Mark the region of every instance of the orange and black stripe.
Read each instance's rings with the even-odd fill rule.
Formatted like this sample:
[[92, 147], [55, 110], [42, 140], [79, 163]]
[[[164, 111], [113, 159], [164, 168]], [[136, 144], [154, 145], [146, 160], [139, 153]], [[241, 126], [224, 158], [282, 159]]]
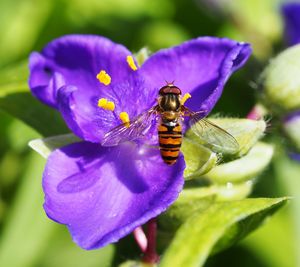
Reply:
[[166, 164], [171, 165], [175, 163], [176, 162], [180, 152], [180, 149], [182, 141], [182, 131], [181, 127], [178, 123], [174, 126], [168, 126], [164, 124], [160, 124], [158, 128], [159, 144], [162, 158]]

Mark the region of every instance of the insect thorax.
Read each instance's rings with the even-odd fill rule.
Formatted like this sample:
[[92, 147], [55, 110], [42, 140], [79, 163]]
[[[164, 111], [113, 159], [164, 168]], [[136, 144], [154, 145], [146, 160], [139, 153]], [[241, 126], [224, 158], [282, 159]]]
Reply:
[[180, 108], [180, 102], [179, 95], [173, 94], [166, 94], [160, 96], [158, 102], [160, 108], [162, 112], [178, 112]]

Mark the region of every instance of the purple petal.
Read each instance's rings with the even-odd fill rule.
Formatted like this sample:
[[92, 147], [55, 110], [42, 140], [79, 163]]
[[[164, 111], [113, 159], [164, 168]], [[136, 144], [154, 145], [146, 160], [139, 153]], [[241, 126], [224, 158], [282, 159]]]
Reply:
[[175, 201], [183, 185], [183, 172], [185, 165], [182, 155], [174, 166], [165, 165], [160, 157], [158, 150], [144, 147], [138, 147], [132, 143], [128, 143], [112, 148], [105, 148], [93, 143], [83, 142], [70, 145], [54, 151], [48, 159], [43, 178], [43, 186], [45, 194], [45, 202], [44, 207], [48, 216], [58, 222], [67, 225], [75, 242], [84, 249], [95, 249], [116, 241], [133, 231], [136, 227], [145, 223], [162, 212]]
[[[30, 69], [31, 73], [29, 83], [34, 95], [45, 103], [59, 109], [71, 130], [80, 137], [85, 140], [95, 142], [99, 142], [104, 134], [114, 127], [121, 123], [118, 117], [120, 112], [124, 111], [128, 113], [131, 119], [147, 108], [154, 104], [156, 93], [144, 87], [143, 80], [139, 77], [138, 72], [133, 71], [129, 66], [126, 60], [127, 56], [132, 54], [123, 46], [115, 43], [105, 38], [97, 36], [69, 35], [58, 39], [48, 44], [41, 54], [37, 53], [33, 53], [30, 58]], [[101, 98], [105, 98], [115, 103], [116, 108], [114, 113], [110, 111], [104, 110], [97, 106], [97, 101]], [[111, 84], [107, 86], [100, 83], [96, 77], [100, 70], [105, 70], [111, 77]]]
[[285, 27], [285, 31], [284, 29], [286, 40], [288, 44], [289, 45], [294, 45], [298, 43], [300, 43], [300, 3], [287, 3], [282, 6], [282, 14], [284, 19]]
[[225, 83], [232, 73], [244, 65], [251, 53], [251, 49], [249, 44], [239, 43], [228, 39], [224, 39], [207, 37], [202, 37], [186, 42], [179, 46], [173, 48], [161, 50], [150, 57], [141, 68], [141, 72], [145, 78], [149, 88], [153, 87], [157, 90], [168, 82], [172, 82], [182, 90], [183, 94], [188, 92], [192, 95], [191, 99], [187, 101], [187, 106], [194, 110], [202, 109], [208, 112], [213, 108], [221, 94]]
[[127, 112], [131, 120], [141, 113], [155, 104], [157, 91], [149, 90], [143, 87], [143, 81], [133, 77], [132, 79], [122, 83], [113, 87], [112, 94], [107, 98], [115, 103], [115, 110], [112, 112], [98, 107], [97, 102], [100, 97], [92, 96], [85, 94], [83, 90], [74, 86], [63, 86], [58, 92], [57, 96], [59, 109], [69, 128], [77, 135], [83, 139], [92, 142], [99, 143], [104, 135], [109, 131], [122, 123], [118, 116], [122, 112]]
[[47, 104], [51, 103], [52, 106], [56, 106], [55, 96], [59, 87], [52, 84], [53, 76], [57, 73], [64, 77], [64, 83], [59, 85], [72, 85], [82, 89], [86, 93], [90, 93], [90, 91], [107, 90], [107, 87], [99, 83], [96, 77], [100, 70], [105, 70], [112, 78], [112, 84], [118, 84], [126, 79], [132, 71], [129, 67], [126, 61], [126, 57], [132, 54], [124, 46], [114, 43], [108, 39], [99, 36], [85, 35], [68, 35], [57, 39], [48, 44], [41, 53], [32, 53], [30, 57], [30, 75], [29, 84], [35, 95]]
[[298, 153], [291, 152], [288, 154], [290, 158], [298, 162], [300, 162], [300, 154]]
[[290, 113], [286, 116], [285, 117], [283, 121], [284, 121], [284, 124], [289, 123], [290, 123], [294, 120], [299, 120], [300, 118], [300, 110], [296, 110], [296, 111]]
[[49, 69], [47, 61], [43, 56], [35, 52], [30, 55], [30, 65], [29, 63], [30, 72], [29, 85], [34, 96], [46, 104], [52, 107], [56, 108], [56, 92], [61, 86], [65, 84], [64, 77], [59, 73], [55, 71]]

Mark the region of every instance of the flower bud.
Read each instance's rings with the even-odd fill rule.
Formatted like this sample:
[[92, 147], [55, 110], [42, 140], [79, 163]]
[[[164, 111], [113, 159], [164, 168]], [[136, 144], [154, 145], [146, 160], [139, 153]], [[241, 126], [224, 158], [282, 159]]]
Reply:
[[141, 65], [148, 59], [150, 55], [150, 50], [146, 47], [141, 48], [135, 55], [134, 55], [136, 59], [139, 66], [143, 66]]
[[218, 184], [237, 183], [242, 183], [254, 178], [261, 173], [264, 169], [270, 162], [272, 158], [274, 150], [273, 146], [262, 142], [259, 142], [250, 150], [248, 154], [241, 158], [225, 163], [219, 165], [215, 167], [209, 172], [205, 174], [205, 177]]
[[263, 84], [267, 100], [276, 105], [284, 109], [289, 110], [300, 108], [300, 45], [296, 45], [285, 50], [272, 60], [263, 73], [262, 77], [263, 79]]
[[183, 141], [181, 150], [184, 155], [185, 160], [186, 164], [186, 168], [184, 172], [184, 176], [186, 180], [197, 178], [211, 170], [217, 163], [218, 159], [217, 155], [213, 152], [207, 148], [199, 144], [194, 140], [188, 138], [184, 138]]
[[300, 110], [298, 111], [293, 113], [289, 115], [285, 118], [283, 126], [285, 131], [287, 135], [299, 151], [300, 149]]
[[239, 145], [239, 151], [233, 156], [240, 157], [248, 153], [248, 152], [256, 143], [263, 135], [266, 128], [266, 124], [264, 120], [237, 119], [235, 118], [218, 118], [214, 119], [209, 119], [214, 123], [222, 128], [232, 135], [237, 141]]

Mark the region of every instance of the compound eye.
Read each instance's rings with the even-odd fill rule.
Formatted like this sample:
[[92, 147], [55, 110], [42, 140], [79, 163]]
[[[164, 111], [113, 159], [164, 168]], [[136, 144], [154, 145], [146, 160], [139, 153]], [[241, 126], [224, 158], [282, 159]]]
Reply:
[[159, 94], [161, 95], [165, 95], [164, 94], [168, 93], [169, 87], [170, 86], [164, 86], [159, 90]]
[[171, 88], [172, 92], [173, 93], [177, 95], [180, 95], [181, 94], [181, 90], [177, 87], [173, 87]]
[[173, 85], [166, 85], [168, 86], [164, 86], [159, 90], [159, 94], [161, 95], [170, 94], [180, 95], [181, 94], [181, 90], [177, 87]]

